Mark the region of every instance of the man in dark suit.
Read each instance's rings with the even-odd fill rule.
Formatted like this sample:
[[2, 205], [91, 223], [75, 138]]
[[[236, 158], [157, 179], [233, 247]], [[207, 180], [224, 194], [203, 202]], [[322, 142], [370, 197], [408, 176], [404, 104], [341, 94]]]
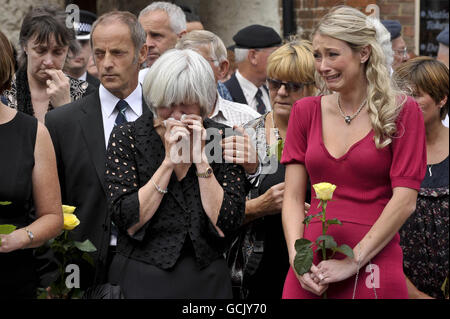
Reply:
[[261, 114], [264, 114], [271, 110], [270, 101], [267, 88], [265, 88], [267, 57], [281, 45], [282, 41], [280, 37], [274, 29], [260, 25], [251, 25], [239, 31], [233, 38], [235, 42], [235, 61], [237, 64], [237, 70], [225, 84], [232, 97], [234, 102], [246, 104]]
[[145, 44], [146, 34], [134, 15], [128, 12], [119, 12], [115, 11], [101, 16], [94, 24], [92, 30], [91, 45], [99, 72], [101, 84], [97, 91], [80, 100], [58, 108], [47, 113], [45, 122], [51, 135], [56, 153], [63, 203], [77, 207], [75, 212], [81, 223], [71, 233], [73, 239], [81, 241], [89, 238], [97, 248], [95, 259], [95, 281], [89, 269], [81, 267], [81, 284], [84, 289], [93, 283], [100, 283], [105, 281], [116, 242], [107, 207], [107, 197], [109, 193], [104, 184], [105, 164], [105, 154], [110, 134], [114, 127], [128, 121], [134, 121], [148, 109], [143, 100], [141, 85], [137, 82], [140, 65], [146, 60], [147, 50]]
[[93, 24], [97, 18], [95, 14], [91, 12], [83, 10], [80, 10], [80, 21], [74, 23], [74, 28], [76, 32], [76, 37], [81, 48], [77, 55], [73, 56], [68, 55], [63, 70], [64, 72], [74, 78], [85, 81], [97, 89], [101, 83], [98, 79], [86, 71], [92, 52], [89, 41]]

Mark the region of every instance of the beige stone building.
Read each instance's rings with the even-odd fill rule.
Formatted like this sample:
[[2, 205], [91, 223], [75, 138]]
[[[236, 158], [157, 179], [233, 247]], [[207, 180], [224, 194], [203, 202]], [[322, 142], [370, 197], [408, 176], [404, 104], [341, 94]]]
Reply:
[[[440, 3], [445, 0], [170, 0], [170, 2], [189, 5], [200, 18], [205, 28], [219, 35], [227, 46], [233, 43], [232, 36], [240, 29], [251, 24], [261, 24], [273, 27], [283, 36], [288, 31], [299, 34], [304, 37], [309, 37], [311, 30], [320, 18], [324, 14], [333, 6], [343, 4], [349, 5], [369, 14], [376, 12], [383, 19], [399, 20], [403, 26], [403, 36], [411, 53], [419, 54], [419, 48], [421, 41], [421, 24], [423, 15], [439, 14], [441, 19], [430, 24], [441, 27], [444, 23], [448, 23], [448, 8], [443, 11], [439, 9]], [[17, 44], [20, 26], [24, 15], [30, 7], [46, 3], [58, 5], [64, 7], [68, 4], [75, 3], [82, 9], [86, 9], [101, 14], [114, 9], [125, 10], [138, 14], [143, 8], [152, 2], [151, 0], [14, 0], [0, 0], [0, 28], [10, 39], [13, 43]], [[429, 8], [435, 8], [432, 13]], [[433, 33], [427, 36], [433, 38]], [[439, 30], [432, 31], [437, 34]]]

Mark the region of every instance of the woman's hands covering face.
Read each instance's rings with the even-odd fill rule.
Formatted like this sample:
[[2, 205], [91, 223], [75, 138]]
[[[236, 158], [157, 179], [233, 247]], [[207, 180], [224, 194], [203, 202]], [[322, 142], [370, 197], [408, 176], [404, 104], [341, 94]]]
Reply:
[[166, 159], [174, 165], [182, 163], [199, 163], [206, 159], [204, 152], [206, 137], [206, 131], [202, 123], [202, 119], [199, 115], [190, 114], [188, 115], [184, 114], [179, 121], [172, 118], [163, 121], [166, 129], [164, 135], [164, 143], [166, 154]]

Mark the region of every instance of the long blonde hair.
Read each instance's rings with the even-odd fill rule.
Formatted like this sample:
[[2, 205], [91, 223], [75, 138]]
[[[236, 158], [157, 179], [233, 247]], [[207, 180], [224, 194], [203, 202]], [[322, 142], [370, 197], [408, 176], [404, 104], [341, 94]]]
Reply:
[[[368, 84], [367, 91], [367, 99], [369, 116], [374, 133], [374, 140], [377, 148], [382, 148], [390, 144], [397, 130], [395, 121], [406, 99], [406, 95], [400, 91], [390, 75], [390, 65], [392, 62], [392, 48], [387, 43], [389, 38], [389, 34], [385, 27], [376, 19], [367, 16], [356, 9], [346, 6], [339, 6], [334, 8], [322, 18], [312, 34], [314, 36], [316, 33], [327, 36], [346, 42], [354, 52], [357, 52], [366, 46], [371, 46], [370, 58], [365, 62], [365, 73]], [[326, 85], [316, 71], [316, 82], [322, 93], [327, 92]]]

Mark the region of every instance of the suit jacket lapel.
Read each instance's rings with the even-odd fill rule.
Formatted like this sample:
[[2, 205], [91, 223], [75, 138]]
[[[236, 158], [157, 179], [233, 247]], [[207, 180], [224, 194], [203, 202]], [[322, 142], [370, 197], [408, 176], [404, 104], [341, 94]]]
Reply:
[[229, 91], [233, 98], [233, 101], [236, 102], [244, 104], [248, 104], [248, 103], [243, 92], [241, 87], [236, 77], [235, 72], [228, 81], [224, 83], [227, 87]]
[[88, 149], [90, 157], [95, 167], [98, 177], [103, 189], [106, 194], [106, 189], [104, 181], [105, 163], [105, 157], [106, 149], [103, 122], [98, 88], [95, 93], [86, 97], [85, 102], [82, 107], [82, 114], [79, 122], [83, 133], [84, 139]]

